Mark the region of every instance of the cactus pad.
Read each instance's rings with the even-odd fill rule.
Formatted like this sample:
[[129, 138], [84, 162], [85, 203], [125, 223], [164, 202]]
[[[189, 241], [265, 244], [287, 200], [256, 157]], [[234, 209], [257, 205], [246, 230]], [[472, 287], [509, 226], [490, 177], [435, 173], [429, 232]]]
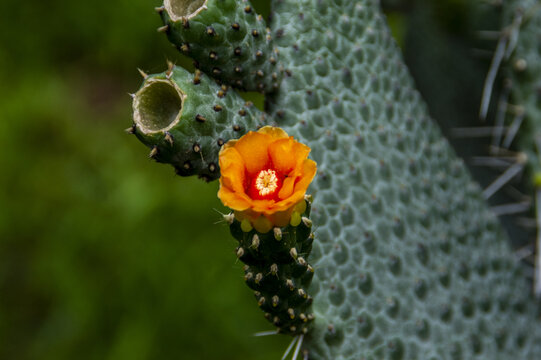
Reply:
[[375, 1], [337, 1], [332, 4], [315, 1], [284, 1], [275, 1], [272, 29], [284, 35], [277, 42], [285, 65], [291, 76], [285, 78], [278, 93], [269, 100], [269, 108], [277, 124], [312, 148], [312, 155], [319, 167], [318, 175], [311, 187], [314, 197], [312, 217], [316, 229], [313, 254], [315, 274], [311, 289], [314, 297], [315, 326], [306, 340], [310, 359], [366, 359], [495, 358], [535, 358], [541, 354], [541, 335], [536, 307], [519, 263], [510, 257], [510, 250], [496, 218], [487, 210], [478, 186], [473, 183], [463, 164], [429, 118], [425, 107], [416, 91]]
[[163, 7], [159, 9], [164, 25], [163, 29], [166, 33], [169, 39], [182, 53], [191, 57], [196, 61], [196, 66], [200, 68], [226, 84], [245, 90], [265, 92], [273, 91], [278, 87], [283, 71], [278, 61], [279, 55], [278, 51], [274, 48], [271, 33], [262, 17], [256, 14], [254, 9], [248, 1], [222, 0], [189, 1], [165, 0]]
[[204, 74], [198, 71], [194, 75], [180, 67], [172, 67], [167, 72], [147, 77], [139, 91], [134, 96], [133, 106], [134, 112], [134, 125], [128, 131], [135, 134], [141, 142], [151, 148], [150, 157], [159, 162], [172, 164], [180, 176], [197, 175], [207, 180], [213, 180], [219, 177], [218, 152], [222, 145], [231, 139], [238, 138], [249, 130], [260, 126], [265, 116], [249, 102], [245, 102], [237, 93], [233, 92], [226, 86], [218, 86]]

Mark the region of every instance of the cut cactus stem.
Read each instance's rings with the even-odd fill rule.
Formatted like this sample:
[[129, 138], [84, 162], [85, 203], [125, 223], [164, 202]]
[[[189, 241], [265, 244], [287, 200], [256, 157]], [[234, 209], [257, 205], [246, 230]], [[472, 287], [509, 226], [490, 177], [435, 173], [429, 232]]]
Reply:
[[270, 30], [261, 16], [256, 15], [248, 1], [218, 0], [164, 0], [163, 11], [158, 11], [164, 24], [158, 31], [165, 33], [173, 44], [184, 54], [194, 59], [197, 67], [216, 78], [222, 82], [243, 90], [267, 93], [275, 91], [279, 86], [284, 70], [278, 61], [279, 53], [275, 48]]
[[[199, 72], [193, 74], [168, 62], [168, 70], [161, 74], [149, 75], [145, 74], [143, 85], [133, 96], [133, 117], [134, 125], [126, 131], [136, 135], [138, 139], [150, 148], [150, 158], [163, 163], [169, 163], [174, 166], [177, 174], [181, 176], [197, 175], [208, 182], [219, 178], [218, 154], [220, 149], [227, 141], [240, 137], [248, 130], [262, 125], [264, 115], [251, 104], [244, 101], [237, 93], [229, 92], [226, 97], [223, 88]], [[216, 109], [229, 109], [233, 111], [216, 111]]]

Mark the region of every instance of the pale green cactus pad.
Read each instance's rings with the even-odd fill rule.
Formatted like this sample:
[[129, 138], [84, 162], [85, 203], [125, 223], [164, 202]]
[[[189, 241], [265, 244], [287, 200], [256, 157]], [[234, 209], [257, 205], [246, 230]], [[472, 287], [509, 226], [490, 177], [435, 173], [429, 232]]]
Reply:
[[[541, 359], [541, 327], [539, 307], [532, 295], [521, 264], [512, 257], [508, 241], [496, 218], [487, 208], [481, 191], [431, 119], [402, 60], [401, 54], [390, 34], [377, 0], [274, 0], [272, 10], [271, 35], [279, 51], [285, 75], [278, 90], [266, 97], [267, 124], [277, 125], [312, 148], [311, 156], [318, 164], [318, 173], [309, 190], [314, 196], [311, 214], [315, 236], [311, 261], [316, 272], [308, 292], [313, 296], [314, 324], [304, 340], [303, 355], [309, 359]], [[245, 1], [237, 1], [240, 8], [250, 5]]]
[[272, 98], [270, 109], [279, 125], [312, 147], [312, 153], [320, 171], [312, 187], [315, 198], [311, 215], [316, 228], [313, 256], [316, 271], [312, 288], [316, 325], [306, 344], [310, 359], [350, 359], [365, 358], [420, 359], [441, 358], [532, 359], [541, 356], [541, 330], [536, 305], [519, 264], [513, 260], [506, 240], [495, 217], [487, 211], [479, 189], [429, 118], [424, 105], [415, 90], [396, 46], [389, 33], [376, 1], [334, 1], [275, 1], [273, 30], [284, 35], [278, 41], [282, 58], [291, 75], [284, 80], [278, 94]]

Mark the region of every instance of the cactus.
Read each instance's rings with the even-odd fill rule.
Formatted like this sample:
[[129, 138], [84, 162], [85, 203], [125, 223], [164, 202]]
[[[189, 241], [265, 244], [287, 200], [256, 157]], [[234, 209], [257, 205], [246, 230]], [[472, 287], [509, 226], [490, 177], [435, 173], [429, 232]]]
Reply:
[[249, 2], [240, 7], [236, 0], [212, 0], [186, 1], [164, 0], [164, 6], [158, 9], [165, 25], [160, 30], [166, 32], [170, 41], [183, 53], [193, 58], [196, 62], [196, 66], [223, 82], [241, 89], [262, 92], [277, 89], [283, 70], [278, 62], [278, 51], [274, 48], [270, 29], [266, 27], [262, 17], [257, 15]]
[[[500, 42], [505, 43], [505, 64], [503, 72], [510, 91], [509, 105], [505, 106], [504, 114], [510, 129], [509, 134], [503, 141], [502, 147], [519, 151], [521, 155], [513, 166], [521, 169], [525, 166], [527, 174], [524, 178], [523, 183], [524, 192], [534, 200], [530, 202], [537, 219], [537, 249], [541, 248], [541, 232], [539, 219], [541, 202], [541, 163], [539, 154], [541, 150], [541, 131], [540, 127], [541, 109], [539, 102], [539, 91], [541, 84], [539, 54], [538, 42], [541, 26], [541, 4], [537, 1], [509, 1], [504, 4], [503, 22], [505, 26]], [[535, 293], [541, 296], [541, 254], [538, 250], [535, 262], [536, 267], [535, 280]]]
[[261, 124], [264, 120], [264, 115], [249, 102], [245, 102], [238, 96], [227, 96], [229, 88], [225, 85], [219, 86], [213, 82], [204, 74], [200, 72], [192, 74], [184, 69], [171, 65], [165, 73], [149, 76], [144, 74], [145, 82], [134, 96], [133, 106], [134, 124], [126, 131], [136, 135], [139, 140], [152, 149], [149, 156], [157, 161], [172, 164], [179, 175], [184, 176], [196, 175], [208, 181], [217, 179], [220, 175], [217, 156], [219, 150], [226, 142], [239, 136]]
[[[242, 87], [266, 91], [266, 116], [243, 123], [245, 132], [265, 123], [279, 126], [312, 148], [312, 157], [318, 164], [318, 173], [309, 190], [315, 196], [310, 210], [315, 232], [312, 255], [314, 278], [308, 291], [313, 297], [312, 311], [315, 317], [303, 344], [305, 359], [451, 358], [532, 359], [541, 357], [541, 330], [538, 305], [531, 296], [522, 266], [511, 256], [508, 241], [495, 216], [487, 208], [481, 190], [430, 118], [388, 30], [377, 1], [275, 0], [273, 4], [270, 37], [279, 53], [284, 75], [277, 88], [260, 87], [257, 79], [246, 77]], [[225, 77], [237, 63], [229, 59], [221, 65], [226, 71], [212, 72], [212, 62], [205, 58], [205, 51], [228, 49], [236, 45], [228, 38], [233, 30], [225, 25], [232, 21], [247, 21], [241, 10], [252, 6], [246, 1], [193, 1], [188, 16], [174, 21], [170, 7], [188, 2], [170, 0], [160, 11], [169, 37], [176, 45], [189, 40], [194, 58], [205, 72], [219, 82], [235, 85], [236, 77]], [[244, 251], [253, 243], [255, 233], [249, 228], [239, 231], [240, 223], [233, 221], [232, 232], [241, 245], [237, 252], [240, 258], [257, 253]], [[179, 146], [191, 146], [195, 137], [205, 139], [209, 135], [188, 122], [194, 131], [187, 135], [178, 129], [174, 134]], [[184, 89], [173, 69], [173, 78], [186, 98], [199, 96], [211, 99], [217, 88]], [[160, 124], [159, 135], [141, 138], [150, 146], [168, 147], [165, 130]], [[157, 160], [179, 165], [178, 158], [190, 151], [176, 150]], [[235, 124], [234, 106], [219, 124]], [[139, 104], [146, 85], [156, 77], [149, 77], [135, 96], [134, 104]], [[216, 160], [218, 148], [210, 146], [204, 158]], [[241, 103], [240, 96], [230, 89], [231, 106]], [[247, 267], [245, 272], [250, 283], [252, 273], [264, 270]], [[160, 97], [149, 96], [149, 100], [160, 109]], [[209, 41], [204, 33], [210, 26], [215, 33]], [[246, 61], [249, 72], [257, 68], [256, 62]], [[257, 46], [247, 42], [249, 53], [257, 52]], [[135, 107], [135, 130], [145, 123], [138, 120]], [[272, 234], [263, 239], [257, 233], [259, 241], [272, 242]], [[157, 110], [152, 112], [154, 119], [165, 112]], [[186, 21], [198, 23], [185, 30]], [[206, 122], [211, 126], [219, 122], [213, 118]], [[228, 40], [218, 45], [215, 38]], [[189, 33], [200, 28], [200, 34]], [[295, 336], [297, 331], [284, 331]], [[216, 130], [208, 139], [215, 139]]]

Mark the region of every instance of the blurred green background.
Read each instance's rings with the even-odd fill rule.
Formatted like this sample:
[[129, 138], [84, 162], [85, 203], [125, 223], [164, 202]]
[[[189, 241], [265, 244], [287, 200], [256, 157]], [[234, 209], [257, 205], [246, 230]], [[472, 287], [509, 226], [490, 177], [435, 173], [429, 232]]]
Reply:
[[272, 329], [257, 307], [251, 291], [244, 285], [242, 267], [234, 255], [235, 242], [217, 211], [225, 211], [216, 197], [217, 183], [206, 184], [196, 179], [176, 177], [171, 167], [155, 163], [148, 158], [148, 149], [122, 130], [131, 125], [131, 99], [127, 93], [137, 91], [142, 79], [137, 71], [138, 66], [148, 72], [160, 72], [166, 69], [166, 59], [187, 64], [156, 29], [161, 23], [154, 9], [161, 1], [128, 0], [80, 2], [1, 0], [0, 8], [0, 142], [3, 147], [0, 158], [0, 359], [278, 359], [289, 342], [287, 337], [252, 337], [254, 332]]

